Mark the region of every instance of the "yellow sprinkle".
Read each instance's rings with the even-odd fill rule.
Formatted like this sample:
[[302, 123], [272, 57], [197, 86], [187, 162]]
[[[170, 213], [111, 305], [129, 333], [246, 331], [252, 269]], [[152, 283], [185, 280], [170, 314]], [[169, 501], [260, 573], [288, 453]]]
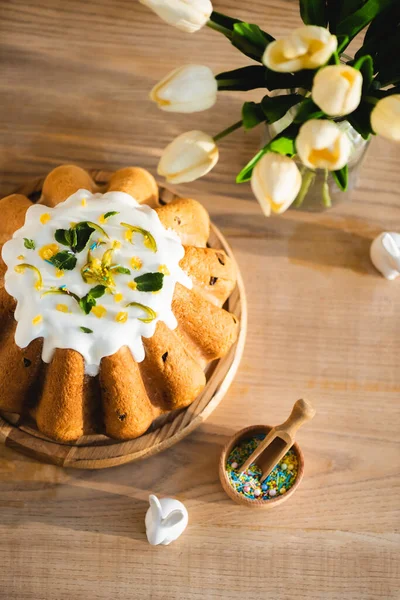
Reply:
[[133, 290], [136, 290], [137, 288], [137, 283], [133, 281], [132, 281], [128, 283], [128, 287]]
[[64, 275], [64, 271], [60, 269], [57, 269], [56, 273], [56, 277], [59, 278], [63, 277]]
[[133, 257], [130, 262], [131, 265], [134, 270], [139, 270], [142, 266], [143, 263], [139, 257]]
[[18, 258], [18, 260], [24, 260], [25, 256], [24, 258], [24, 255], [20, 255], [16, 258]]
[[99, 218], [99, 220], [98, 218], [100, 224], [104, 224], [106, 221], [105, 216], [104, 218], [104, 214], [102, 214]]
[[123, 311], [121, 312], [120, 312], [116, 315], [115, 319], [117, 322], [124, 323], [127, 321], [128, 317], [128, 313]]
[[86, 198], [82, 198], [81, 203], [81, 204], [83, 207], [86, 206], [87, 202]]
[[25, 269], [26, 268], [20, 265], [16, 265], [18, 266], [15, 266], [14, 270], [16, 271], [14, 272], [20, 273], [24, 273]]
[[39, 256], [44, 260], [48, 260], [52, 258], [55, 254], [57, 254], [59, 250], [59, 246], [57, 244], [53, 243], [52, 244], [48, 244], [42, 247], [38, 252]]
[[37, 325], [42, 322], [42, 317], [41, 315], [37, 315], [34, 319], [33, 317], [32, 323], [33, 325]]
[[93, 270], [100, 269], [101, 269], [101, 260], [97, 258], [93, 258], [92, 261], [91, 265]]
[[48, 213], [43, 213], [40, 217], [40, 221], [42, 224], [46, 224], [51, 218], [50, 214]]
[[100, 318], [104, 317], [107, 312], [107, 311], [103, 306], [99, 305], [92, 307], [91, 311], [96, 317], [100, 319]]
[[114, 295], [114, 301], [117, 303], [121, 302], [123, 299], [123, 294], [119, 293]]
[[57, 304], [56, 306], [56, 310], [61, 312], [66, 313], [70, 312], [68, 306], [64, 304]]
[[131, 230], [127, 229], [124, 233], [124, 239], [130, 242], [132, 241], [133, 232]]
[[170, 275], [170, 272], [168, 268], [165, 264], [163, 264], [159, 266], [158, 271], [163, 274], [167, 276]]
[[35, 282], [34, 286], [36, 290], [41, 290], [42, 288], [42, 282], [40, 281], [36, 281], [36, 284]]
[[114, 241], [113, 244], [113, 248], [116, 249], [120, 249], [122, 245], [121, 242], [117, 241]]

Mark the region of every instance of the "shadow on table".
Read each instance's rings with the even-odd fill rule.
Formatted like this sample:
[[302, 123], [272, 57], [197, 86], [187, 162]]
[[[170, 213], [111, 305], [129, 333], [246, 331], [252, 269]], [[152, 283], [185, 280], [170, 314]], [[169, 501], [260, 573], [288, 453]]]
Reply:
[[59, 527], [79, 531], [86, 531], [132, 539], [146, 543], [144, 519], [148, 506], [148, 494], [154, 493], [160, 496], [176, 496], [193, 510], [196, 505], [215, 502], [225, 497], [218, 479], [218, 461], [223, 445], [230, 434], [229, 430], [205, 425], [202, 429], [168, 450], [145, 460], [109, 469], [94, 471], [65, 469], [52, 465], [37, 462], [4, 447], [0, 448], [0, 525], [15, 527], [25, 527], [33, 523], [41, 523], [46, 527]]
[[254, 215], [231, 213], [218, 216], [214, 219], [216, 225], [222, 229], [227, 238], [251, 238], [253, 243], [246, 246], [246, 253], [261, 255], [268, 257], [287, 257], [290, 262], [303, 265], [323, 271], [333, 268], [344, 268], [359, 273], [380, 277], [370, 261], [369, 255], [370, 243], [383, 229], [352, 217], [321, 214], [302, 214], [290, 212], [280, 217], [265, 218], [258, 214]]

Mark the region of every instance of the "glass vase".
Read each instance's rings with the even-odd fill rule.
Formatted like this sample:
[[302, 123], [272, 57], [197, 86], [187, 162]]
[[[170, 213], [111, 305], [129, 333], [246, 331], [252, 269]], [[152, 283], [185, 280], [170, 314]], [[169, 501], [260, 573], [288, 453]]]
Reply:
[[[348, 165], [348, 185], [346, 191], [341, 191], [337, 185], [331, 173], [323, 169], [312, 170], [304, 166], [298, 158], [294, 159], [302, 175], [302, 185], [299, 194], [290, 208], [312, 212], [320, 212], [331, 208], [341, 202], [350, 202], [352, 190], [356, 187], [361, 166], [369, 144], [369, 140], [365, 140], [351, 125], [348, 121], [344, 120], [336, 123], [349, 138], [352, 148]], [[291, 116], [290, 111], [287, 115], [272, 125], [265, 126], [262, 142], [263, 146], [289, 125], [296, 111]]]

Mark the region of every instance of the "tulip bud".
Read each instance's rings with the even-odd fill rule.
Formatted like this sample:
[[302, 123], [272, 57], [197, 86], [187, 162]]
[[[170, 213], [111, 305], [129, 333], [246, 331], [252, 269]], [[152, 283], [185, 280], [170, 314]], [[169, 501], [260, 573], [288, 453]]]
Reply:
[[337, 48], [337, 38], [329, 32], [326, 28], [312, 25], [307, 25], [293, 31], [291, 35], [285, 38], [271, 42], [266, 49], [262, 60], [265, 66], [272, 70], [279, 72], [294, 72], [303, 69], [314, 69], [321, 66], [326, 63]]
[[210, 0], [140, 0], [140, 2], [148, 7], [155, 12], [158, 16], [169, 24], [172, 25], [185, 32], [192, 33], [198, 30], [206, 24], [213, 10]]
[[296, 139], [296, 145], [297, 153], [303, 164], [312, 169], [320, 168], [331, 170], [336, 170], [340, 169], [346, 165], [349, 159], [351, 148], [351, 144], [347, 135], [333, 121], [312, 119], [303, 124]]
[[157, 103], [160, 109], [172, 112], [190, 113], [206, 110], [215, 104], [217, 95], [217, 82], [210, 68], [206, 66], [198, 65], [188, 65], [176, 69], [159, 82], [152, 90], [150, 94], [150, 99]]
[[344, 65], [332, 65], [320, 69], [314, 77], [312, 91], [312, 99], [327, 115], [334, 116], [341, 116], [346, 115], [354, 111], [360, 103], [361, 97], [363, 78], [361, 72], [352, 67]]
[[291, 158], [275, 153], [266, 153], [256, 165], [253, 171], [251, 181], [251, 188], [263, 211], [266, 216], [270, 216], [271, 212], [278, 214], [282, 213], [293, 203], [299, 192], [301, 185], [301, 175], [297, 166]]
[[214, 167], [218, 160], [219, 156], [218, 148], [213, 138], [207, 134], [200, 131], [193, 130], [182, 134], [173, 140], [165, 149], [158, 165], [158, 174], [165, 177], [168, 182], [173, 183], [182, 183], [194, 181], [207, 173]]
[[393, 94], [378, 101], [371, 114], [371, 124], [374, 132], [390, 140], [400, 142], [400, 94]]

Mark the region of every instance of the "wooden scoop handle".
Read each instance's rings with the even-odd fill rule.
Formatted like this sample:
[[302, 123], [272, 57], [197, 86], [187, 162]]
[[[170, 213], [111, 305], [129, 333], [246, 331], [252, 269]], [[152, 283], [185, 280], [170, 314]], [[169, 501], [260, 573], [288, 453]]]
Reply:
[[310, 420], [315, 416], [316, 412], [310, 403], [303, 399], [298, 399], [294, 405], [291, 414], [285, 422], [275, 428], [278, 433], [278, 435], [282, 433], [286, 433], [288, 441], [294, 442], [295, 435], [298, 429], [305, 423]]

